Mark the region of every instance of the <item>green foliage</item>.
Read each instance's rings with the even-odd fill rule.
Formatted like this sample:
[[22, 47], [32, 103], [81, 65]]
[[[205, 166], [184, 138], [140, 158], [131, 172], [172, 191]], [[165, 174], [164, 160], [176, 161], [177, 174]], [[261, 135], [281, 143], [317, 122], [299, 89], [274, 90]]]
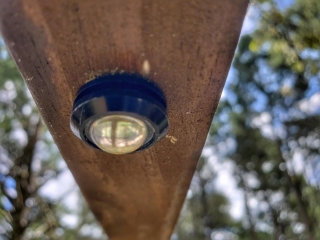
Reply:
[[[296, 0], [290, 7], [284, 10], [279, 9], [277, 3], [272, 1], [253, 1], [254, 7], [260, 14], [260, 18], [257, 28], [252, 34], [242, 36], [233, 64], [235, 74], [225, 88], [227, 96], [220, 104], [214, 119], [207, 142], [212, 149], [213, 154], [223, 161], [227, 161], [234, 164], [233, 171], [234, 178], [244, 195], [244, 215], [241, 222], [231, 221], [227, 223], [239, 239], [320, 239], [320, 232], [318, 228], [320, 218], [319, 211], [319, 170], [320, 165], [319, 106], [317, 111], [310, 106], [311, 102], [315, 103], [320, 90], [320, 64], [319, 60], [320, 38], [319, 32], [320, 26], [320, 2], [316, 0]], [[224, 218], [215, 211], [215, 215], [222, 219], [211, 228], [211, 232], [221, 227]], [[195, 212], [198, 207], [191, 205], [185, 211]], [[234, 146], [227, 146], [228, 138], [235, 142]], [[204, 233], [203, 224], [197, 228]], [[201, 170], [209, 167], [201, 163]], [[250, 205], [251, 200], [257, 202], [254, 206]], [[203, 213], [199, 219], [203, 219], [207, 215]], [[217, 209], [224, 203], [217, 203]], [[212, 169], [213, 175], [218, 170]], [[210, 193], [204, 188], [202, 192]], [[183, 224], [183, 213], [180, 220]], [[225, 212], [226, 218], [230, 212]], [[221, 150], [221, 143], [225, 148]]]
[[[279, 9], [277, 3], [269, 0], [256, 0], [252, 2], [254, 9], [260, 13], [259, 22], [256, 29], [252, 34], [241, 37], [233, 64], [233, 74], [225, 89], [227, 97], [221, 101], [208, 136], [206, 149], [210, 148], [216, 162], [209, 157], [201, 157], [185, 203], [173, 239], [185, 240], [220, 239], [256, 240], [283, 239], [320, 239], [320, 231], [318, 227], [320, 219], [319, 191], [320, 147], [320, 111], [310, 105], [318, 102], [317, 97], [320, 93], [320, 0], [297, 0], [286, 9]], [[51, 239], [101, 239], [105, 238], [83, 199], [79, 198], [78, 209], [71, 209], [62, 201], [67, 197], [63, 194], [60, 199], [47, 198], [40, 194], [39, 190], [46, 188], [47, 183], [59, 177], [66, 169], [50, 135], [39, 119], [38, 111], [27, 90], [15, 66], [2, 45], [0, 45], [0, 202], [0, 239]], [[222, 166], [228, 165], [231, 181], [237, 184], [237, 190], [234, 197], [226, 196], [225, 192], [218, 189], [216, 184], [221, 168], [217, 168], [218, 163]], [[234, 219], [230, 209], [233, 202], [240, 197], [243, 199], [243, 213], [240, 219]], [[74, 215], [78, 221], [72, 226], [68, 225], [64, 219]]]
[[[59, 176], [67, 171], [59, 152], [52, 139], [50, 134], [41, 122], [37, 109], [13, 61], [8, 55], [3, 45], [0, 44], [0, 187], [0, 239], [50, 239], [107, 239], [100, 227], [96, 222], [91, 212], [79, 194], [79, 204], [80, 208], [76, 211], [68, 208], [64, 201], [67, 195], [62, 195], [59, 199], [49, 198], [40, 194], [40, 190], [47, 187], [50, 182], [55, 181]], [[67, 225], [64, 219], [69, 216], [75, 216], [78, 220], [74, 226]]]
[[234, 222], [228, 213], [229, 203], [226, 197], [220, 193], [213, 190], [206, 190], [214, 180], [215, 176], [208, 166], [207, 159], [201, 158], [198, 165], [197, 171], [189, 191], [189, 195], [186, 200], [185, 205], [181, 213], [183, 216], [178, 223], [176, 232], [179, 238], [179, 239], [190, 240], [210, 239], [213, 230], [218, 230], [229, 233], [228, 228], [234, 224]]

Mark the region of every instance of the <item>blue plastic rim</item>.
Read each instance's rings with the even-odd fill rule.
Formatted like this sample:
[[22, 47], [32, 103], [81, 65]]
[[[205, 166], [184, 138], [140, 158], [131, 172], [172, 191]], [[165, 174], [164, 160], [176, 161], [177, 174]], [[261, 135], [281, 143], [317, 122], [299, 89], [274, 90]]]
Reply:
[[131, 116], [143, 121], [147, 127], [148, 134], [144, 144], [136, 151], [140, 151], [149, 147], [165, 136], [168, 130], [168, 120], [166, 111], [167, 107], [164, 95], [160, 88], [154, 83], [140, 76], [133, 74], [115, 74], [111, 75], [103, 75], [87, 83], [80, 88], [74, 101], [70, 124], [72, 130], [74, 134], [93, 148], [100, 149], [93, 142], [89, 133], [90, 126], [98, 119], [107, 116], [117, 114]]

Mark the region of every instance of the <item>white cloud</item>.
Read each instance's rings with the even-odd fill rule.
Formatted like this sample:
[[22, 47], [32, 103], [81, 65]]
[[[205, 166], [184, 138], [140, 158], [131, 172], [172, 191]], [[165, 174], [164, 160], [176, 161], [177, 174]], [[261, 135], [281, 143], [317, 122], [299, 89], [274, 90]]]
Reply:
[[238, 220], [242, 218], [244, 214], [244, 203], [243, 192], [237, 187], [237, 183], [233, 175], [234, 163], [229, 160], [222, 161], [224, 162], [219, 161], [218, 156], [212, 155], [209, 159], [209, 164], [214, 168], [217, 175], [215, 181], [215, 188], [220, 192], [224, 194], [228, 199], [230, 203], [230, 207], [229, 212], [233, 218]]
[[299, 102], [298, 104], [298, 108], [302, 111], [306, 113], [311, 115], [316, 113], [319, 112], [320, 108], [320, 92], [313, 94], [309, 99], [304, 99]]
[[292, 165], [293, 169], [296, 174], [302, 174], [305, 168], [304, 159], [304, 157], [301, 151], [295, 151], [292, 158]]
[[72, 228], [77, 226], [79, 220], [78, 216], [69, 214], [64, 215], [61, 219], [61, 220], [63, 224], [68, 226]]
[[53, 199], [57, 199], [61, 196], [62, 196], [64, 192], [69, 191], [73, 181], [71, 173], [68, 171], [66, 171], [62, 173], [56, 178], [53, 178], [48, 181], [40, 190], [40, 194], [46, 197], [49, 197]]

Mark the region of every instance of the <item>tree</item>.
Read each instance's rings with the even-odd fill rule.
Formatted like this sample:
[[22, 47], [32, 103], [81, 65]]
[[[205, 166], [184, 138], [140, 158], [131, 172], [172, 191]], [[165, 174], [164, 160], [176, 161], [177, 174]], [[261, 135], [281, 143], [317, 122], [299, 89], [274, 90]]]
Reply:
[[[0, 195], [0, 239], [61, 239], [62, 235], [66, 239], [104, 239], [103, 232], [79, 194], [79, 211], [75, 212], [69, 209], [63, 201], [69, 193], [62, 194], [59, 199], [41, 195], [40, 190], [47, 187], [49, 182], [57, 178], [63, 173], [68, 171], [47, 129], [41, 121], [36, 107], [15, 65], [4, 48], [2, 43], [0, 49], [0, 184], [1, 188]], [[65, 224], [64, 218], [71, 214], [78, 216], [79, 221], [72, 227]]]
[[230, 231], [230, 227], [234, 224], [230, 215], [227, 211], [229, 202], [226, 197], [220, 193], [216, 191], [212, 185], [215, 175], [211, 168], [208, 165], [207, 159], [202, 157], [198, 164], [197, 170], [188, 193], [185, 205], [182, 211], [183, 218], [181, 218], [177, 226], [177, 235], [178, 239], [188, 240], [215, 239], [214, 235], [218, 232], [225, 237], [231, 238], [235, 235]]
[[[233, 227], [234, 231], [240, 239], [320, 239], [319, 226], [319, 173], [314, 170], [319, 169], [319, 151], [320, 147], [319, 130], [319, 102], [320, 68], [319, 63], [320, 31], [320, 2], [315, 0], [297, 0], [286, 9], [279, 9], [276, 1], [254, 1], [254, 6], [260, 14], [259, 24], [252, 34], [242, 36], [234, 61], [231, 78], [225, 89], [227, 96], [220, 104], [211, 128], [208, 144], [221, 161], [229, 161], [234, 164], [233, 175], [243, 193], [244, 199], [244, 212], [241, 223]], [[232, 147], [228, 146], [227, 141], [235, 142]], [[255, 205], [249, 204], [255, 201]]]
[[[319, 125], [320, 73], [319, 51], [320, 43], [320, 2], [316, 0], [297, 0], [285, 9], [279, 9], [277, 1], [255, 0], [253, 4], [254, 9], [260, 13], [259, 24], [252, 34], [242, 36], [234, 61], [230, 79], [225, 89], [227, 97], [221, 101], [212, 125], [206, 146], [219, 162], [229, 162], [232, 181], [235, 181], [243, 201], [243, 213], [240, 219], [234, 219], [229, 209], [235, 199], [217, 188], [219, 170], [207, 155], [201, 158], [185, 202], [173, 239], [237, 239], [241, 240], [258, 239], [320, 239], [320, 231], [318, 227], [320, 219], [319, 191], [320, 147]], [[63, 201], [67, 196], [62, 194], [60, 200], [40, 194], [40, 190], [46, 188], [49, 182], [67, 171], [62, 159], [48, 132], [40, 119], [35, 106], [13, 62], [1, 44], [0, 59], [0, 182], [1, 188], [0, 239], [100, 239], [105, 238], [82, 198], [78, 199], [78, 210], [70, 209]], [[71, 227], [65, 220], [70, 214], [78, 219]]]

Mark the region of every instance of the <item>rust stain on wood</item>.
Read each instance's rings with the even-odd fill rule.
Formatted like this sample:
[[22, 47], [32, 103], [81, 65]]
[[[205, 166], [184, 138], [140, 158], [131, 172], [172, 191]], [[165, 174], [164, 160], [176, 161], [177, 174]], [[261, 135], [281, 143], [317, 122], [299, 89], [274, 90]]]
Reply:
[[[173, 0], [97, 0], [93, 1], [79, 0], [26, 1], [18, 0], [0, 0], [0, 27], [2, 35], [26, 82], [54, 139], [95, 215], [112, 240], [152, 239], [169, 239], [175, 224], [198, 160], [232, 60], [247, 6], [247, 0], [197, 0], [191, 1]], [[69, 121], [73, 100], [79, 87], [96, 75], [113, 71], [135, 72], [146, 75], [163, 89], [167, 99], [170, 127], [168, 135], [152, 148], [143, 152], [122, 156], [114, 156], [91, 149], [74, 136], [69, 127]]]

